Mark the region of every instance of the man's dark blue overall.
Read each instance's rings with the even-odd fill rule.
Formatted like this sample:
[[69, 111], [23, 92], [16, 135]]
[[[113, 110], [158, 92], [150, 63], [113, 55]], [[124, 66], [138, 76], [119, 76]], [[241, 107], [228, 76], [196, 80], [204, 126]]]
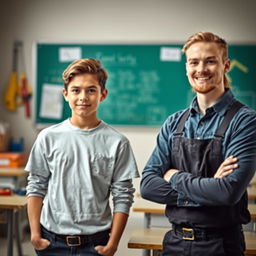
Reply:
[[[241, 224], [249, 220], [250, 218], [247, 208], [247, 194], [245, 193], [237, 204], [230, 206], [220, 206], [212, 207], [208, 206], [192, 207], [187, 207], [167, 206], [166, 210], [166, 214], [173, 226], [172, 230], [166, 234], [163, 243], [164, 250], [163, 255], [166, 256], [242, 256], [245, 248], [244, 239]], [[236, 101], [227, 112], [220, 126], [212, 139], [190, 139], [182, 137], [185, 124], [189, 114], [189, 110], [185, 112], [180, 121], [173, 139], [172, 154], [172, 158], [173, 168], [189, 172], [198, 177], [213, 177], [220, 165], [224, 159], [222, 155], [222, 140], [226, 130], [231, 120], [236, 113], [243, 105]]]

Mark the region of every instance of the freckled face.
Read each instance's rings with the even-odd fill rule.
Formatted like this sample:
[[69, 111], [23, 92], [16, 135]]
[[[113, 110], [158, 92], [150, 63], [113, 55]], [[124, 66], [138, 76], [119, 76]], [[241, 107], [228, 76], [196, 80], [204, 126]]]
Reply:
[[212, 42], [198, 42], [191, 45], [186, 52], [187, 63], [186, 64], [186, 69], [189, 82], [194, 91], [198, 93], [206, 94], [210, 92], [214, 92], [219, 95], [223, 93], [225, 89], [224, 82], [224, 77], [225, 73], [229, 70], [230, 64], [229, 59], [223, 60], [222, 49], [216, 43]]
[[97, 110], [100, 102], [104, 100], [108, 94], [106, 89], [102, 91], [100, 86], [96, 75], [90, 74], [82, 74], [74, 77], [72, 81], [69, 84], [67, 90], [63, 89], [63, 95], [65, 99], [69, 104], [72, 111], [72, 119], [77, 117], [82, 118], [97, 118]]

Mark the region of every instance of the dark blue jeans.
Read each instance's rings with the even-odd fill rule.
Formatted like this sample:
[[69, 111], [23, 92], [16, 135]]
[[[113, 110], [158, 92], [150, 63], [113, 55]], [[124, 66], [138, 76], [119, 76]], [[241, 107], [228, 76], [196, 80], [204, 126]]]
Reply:
[[244, 256], [245, 244], [243, 232], [239, 226], [237, 229], [233, 229], [230, 233], [228, 233], [222, 237], [219, 237], [197, 241], [196, 240], [192, 241], [187, 240], [183, 240], [182, 236], [173, 230], [168, 231], [165, 236], [163, 242], [163, 256]]
[[109, 239], [109, 231], [97, 233], [96, 236], [90, 236], [86, 237], [86, 242], [84, 242], [79, 246], [69, 246], [65, 240], [57, 235], [51, 232], [50, 232], [43, 227], [42, 228], [42, 237], [50, 241], [50, 246], [42, 250], [36, 250], [37, 255], [40, 256], [74, 256], [100, 256], [94, 248], [95, 246], [100, 245], [106, 245]]

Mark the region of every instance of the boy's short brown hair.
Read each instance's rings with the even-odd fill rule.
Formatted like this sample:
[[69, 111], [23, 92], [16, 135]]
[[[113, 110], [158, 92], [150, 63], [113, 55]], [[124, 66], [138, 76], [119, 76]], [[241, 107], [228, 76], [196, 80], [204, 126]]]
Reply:
[[63, 80], [65, 89], [67, 90], [69, 84], [76, 75], [84, 74], [88, 73], [89, 74], [93, 74], [97, 76], [101, 89], [102, 92], [105, 88], [106, 82], [107, 81], [108, 75], [106, 71], [102, 66], [99, 60], [88, 58], [84, 58], [86, 59], [80, 59], [76, 60], [69, 65], [64, 71], [62, 75]]
[[[218, 36], [210, 32], [198, 32], [189, 37], [183, 47], [182, 52], [186, 54], [186, 52], [191, 45], [198, 42], [211, 42], [215, 43], [219, 46], [222, 51], [222, 58], [224, 62], [228, 57], [228, 46], [225, 40]], [[224, 82], [225, 88], [230, 88], [231, 86], [225, 74], [224, 77]]]

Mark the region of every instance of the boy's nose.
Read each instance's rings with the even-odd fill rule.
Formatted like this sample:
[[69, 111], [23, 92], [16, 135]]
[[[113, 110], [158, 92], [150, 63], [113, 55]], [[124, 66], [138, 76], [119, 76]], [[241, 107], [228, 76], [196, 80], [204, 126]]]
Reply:
[[87, 93], [82, 91], [80, 94], [80, 100], [87, 100], [88, 98], [88, 97]]

